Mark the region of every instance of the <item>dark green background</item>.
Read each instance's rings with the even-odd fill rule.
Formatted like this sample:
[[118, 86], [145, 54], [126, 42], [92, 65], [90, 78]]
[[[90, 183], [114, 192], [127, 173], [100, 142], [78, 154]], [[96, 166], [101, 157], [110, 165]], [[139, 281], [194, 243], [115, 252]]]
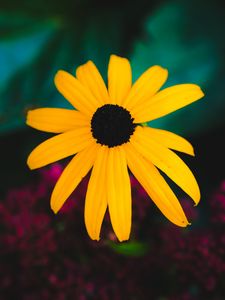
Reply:
[[0, 20], [0, 136], [1, 193], [5, 193], [10, 186], [18, 186], [33, 176], [26, 166], [26, 157], [33, 147], [47, 136], [26, 127], [25, 122], [26, 111], [30, 108], [48, 106], [64, 107], [69, 105], [56, 90], [53, 83], [54, 75], [59, 68], [74, 72], [76, 67], [90, 59], [95, 62], [105, 78], [109, 56], [112, 53], [128, 57], [131, 61], [133, 69], [133, 78], [136, 79], [145, 69], [154, 64], [159, 64], [169, 69], [169, 79], [166, 86], [175, 84], [192, 82], [200, 85], [206, 94], [204, 99], [190, 106], [152, 123], [152, 126], [161, 127], [183, 135], [192, 141], [196, 150], [196, 159], [189, 161], [196, 173], [204, 193], [223, 178], [224, 156], [224, 128], [225, 94], [224, 84], [225, 78], [225, 10], [222, 1], [145, 1], [141, 0], [137, 1], [66, 1], [1, 1]]

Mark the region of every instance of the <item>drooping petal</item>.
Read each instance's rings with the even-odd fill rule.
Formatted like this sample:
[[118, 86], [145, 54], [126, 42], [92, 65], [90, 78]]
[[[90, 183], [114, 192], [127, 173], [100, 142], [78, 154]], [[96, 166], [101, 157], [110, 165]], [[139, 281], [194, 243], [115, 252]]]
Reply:
[[79, 81], [90, 90], [93, 95], [99, 103], [99, 107], [107, 103], [109, 103], [109, 97], [107, 89], [103, 79], [97, 68], [93, 62], [92, 61], [88, 61], [87, 63], [78, 67], [76, 71], [76, 76]]
[[156, 65], [156, 66], [151, 67], [142, 74], [139, 78], [134, 84], [128, 96], [125, 100], [123, 105], [132, 113], [133, 108], [135, 111], [140, 105], [141, 104], [148, 100], [160, 89], [167, 79], [168, 75], [168, 71], [165, 69], [161, 67]]
[[93, 142], [89, 146], [79, 153], [70, 161], [58, 180], [55, 186], [51, 196], [51, 207], [55, 214], [57, 213], [71, 194], [75, 189], [80, 182], [86, 175], [89, 171], [93, 165], [97, 152], [99, 145]]
[[93, 168], [89, 182], [86, 196], [85, 205], [85, 222], [88, 233], [90, 237], [94, 240], [99, 240], [100, 236], [99, 237], [102, 223], [107, 207], [107, 201], [106, 178], [106, 171], [108, 155], [109, 148], [104, 146], [100, 146]]
[[34, 169], [42, 167], [51, 163], [67, 157], [76, 153], [82, 150], [90, 144], [93, 139], [90, 132], [90, 128], [79, 128], [74, 130], [60, 134], [49, 139], [38, 145], [30, 154], [28, 158], [27, 163], [30, 169]]
[[131, 171], [149, 195], [152, 200], [166, 217], [173, 223], [179, 226], [184, 227], [188, 225], [188, 222], [185, 215], [183, 210], [178, 200], [164, 179], [154, 165], [150, 162], [145, 160], [134, 148], [129, 142], [124, 147], [126, 151], [128, 166]]
[[130, 181], [128, 172], [127, 167], [127, 163], [125, 153], [123, 147], [116, 147], [114, 148], [110, 148], [109, 151], [107, 171], [107, 195], [109, 210], [112, 226], [116, 235], [120, 241], [128, 240], [130, 234], [131, 226], [131, 192]]
[[42, 131], [55, 133], [59, 133], [71, 130], [77, 127], [82, 127], [89, 126], [90, 122], [87, 117], [83, 114], [77, 111], [73, 110], [58, 108], [41, 108], [28, 111], [26, 124], [34, 128]]
[[149, 139], [148, 135], [145, 134], [145, 130], [139, 126], [132, 137], [131, 142], [135, 149], [148, 160], [152, 162], [155, 166], [161, 170], [169, 177], [182, 189], [193, 199], [196, 205], [200, 200], [200, 192], [199, 187], [196, 180], [194, 176], [190, 170], [184, 162], [172, 151], [153, 140]]
[[110, 99], [110, 103], [115, 104], [122, 105], [123, 101], [128, 94], [131, 88], [132, 82], [132, 76], [131, 67], [129, 61], [125, 58], [120, 57], [115, 55], [111, 55], [110, 57], [108, 69], [108, 88]]
[[84, 114], [90, 117], [100, 105], [99, 106], [99, 102], [87, 88], [77, 79], [73, 76], [67, 72], [61, 70], [60, 69], [55, 76], [55, 84], [60, 93], [78, 110]]
[[194, 151], [193, 147], [190, 142], [187, 141], [187, 140], [180, 136], [171, 132], [165, 130], [148, 127], [144, 127], [143, 129], [145, 133], [148, 138], [153, 140], [166, 147], [171, 149], [185, 153], [194, 156]]
[[193, 102], [198, 100], [204, 96], [204, 95], [200, 87], [194, 84], [179, 84], [181, 85], [176, 85], [165, 89], [161, 91], [147, 101], [146, 101], [139, 106], [132, 110], [132, 115], [134, 118], [136, 123], [140, 123], [150, 121], [159, 118], [177, 110], [190, 104]]

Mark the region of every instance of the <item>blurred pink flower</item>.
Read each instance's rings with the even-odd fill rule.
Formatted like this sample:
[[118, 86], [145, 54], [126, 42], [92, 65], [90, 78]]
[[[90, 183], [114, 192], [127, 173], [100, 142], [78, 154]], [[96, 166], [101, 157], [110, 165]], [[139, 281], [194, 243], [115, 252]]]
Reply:
[[[183, 199], [182, 204], [189, 219], [196, 220], [196, 227], [192, 226], [188, 229], [182, 229], [152, 217], [151, 211], [154, 207], [137, 181], [132, 176], [133, 206], [133, 236], [129, 243], [118, 244], [114, 242], [115, 238], [110, 226], [109, 217], [105, 221], [102, 240], [98, 243], [91, 241], [84, 232], [83, 219], [83, 213], [84, 199], [88, 178], [84, 179], [77, 189], [63, 207], [60, 213], [56, 217], [49, 209], [48, 196], [56, 181], [63, 169], [60, 164], [56, 164], [49, 168], [41, 171], [39, 177], [20, 189], [11, 189], [6, 196], [0, 203], [0, 217], [1, 221], [0, 230], [0, 282], [1, 300], [14, 299], [33, 300], [96, 299], [106, 300], [143, 299], [187, 300], [210, 299], [220, 299], [225, 291], [223, 280], [225, 273], [225, 232], [224, 228], [225, 212], [225, 183], [222, 183], [219, 189], [214, 192], [208, 200], [209, 206], [208, 219], [203, 222], [198, 221], [198, 215], [188, 199]], [[136, 243], [146, 248], [145, 252], [137, 253]]]

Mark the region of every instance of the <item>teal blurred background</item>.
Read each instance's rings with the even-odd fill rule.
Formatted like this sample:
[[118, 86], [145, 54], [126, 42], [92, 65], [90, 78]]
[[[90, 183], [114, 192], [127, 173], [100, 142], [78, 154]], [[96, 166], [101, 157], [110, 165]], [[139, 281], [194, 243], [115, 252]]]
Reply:
[[225, 6], [222, 0], [207, 1], [199, 0], [152, 0], [94, 1], [88, 0], [40, 1], [16, 0], [8, 1], [0, 0], [0, 166], [0, 196], [4, 197], [11, 188], [19, 187], [33, 180], [36, 175], [35, 171], [31, 172], [26, 165], [26, 158], [30, 151], [48, 136], [25, 126], [26, 112], [30, 109], [40, 107], [69, 107], [69, 105], [56, 90], [53, 81], [55, 73], [61, 68], [74, 74], [76, 67], [90, 59], [94, 61], [106, 80], [107, 65], [109, 57], [112, 53], [129, 58], [132, 64], [134, 81], [150, 66], [157, 64], [169, 69], [169, 79], [165, 86], [183, 83], [195, 83], [201, 86], [205, 94], [204, 99], [172, 114], [153, 122], [148, 125], [169, 130], [182, 135], [194, 143], [196, 158], [185, 158], [198, 179], [202, 192], [202, 201], [198, 207], [203, 219], [208, 210], [207, 196], [225, 177], [225, 148], [224, 144], [225, 130]]
[[192, 1], [109, 1], [72, 1], [66, 0], [62, 3], [58, 1], [1, 1], [0, 20], [0, 68], [1, 72], [0, 91], [1, 179], [1, 192], [12, 183], [17, 184], [27, 176], [31, 176], [25, 165], [26, 156], [29, 152], [45, 136], [25, 127], [25, 116], [28, 109], [47, 106], [54, 107], [64, 107], [69, 105], [56, 90], [53, 81], [54, 75], [60, 68], [74, 73], [76, 67], [90, 59], [95, 62], [105, 78], [109, 56], [111, 52], [131, 59], [134, 81], [146, 68], [157, 63], [169, 69], [169, 79], [165, 86], [181, 83], [195, 83], [200, 85], [206, 94], [204, 99], [186, 108], [151, 123], [152, 126], [164, 128], [185, 136], [193, 141], [196, 149], [197, 158], [194, 163], [198, 172], [199, 168], [198, 163], [204, 172], [199, 176], [202, 183], [212, 184], [220, 175], [222, 164], [219, 160], [223, 160], [222, 142], [224, 135], [225, 91], [224, 87], [225, 73], [225, 38], [224, 34], [225, 24], [225, 12], [223, 1], [204, 1], [200, 0]]
[[193, 141], [196, 149], [197, 158], [194, 163], [198, 172], [200, 164], [204, 171], [199, 176], [201, 182], [213, 183], [221, 174], [224, 147], [222, 143], [224, 134], [225, 91], [224, 87], [225, 73], [225, 38], [224, 34], [225, 22], [225, 12], [223, 1], [204, 1], [200, 0], [192, 1], [109, 1], [72, 1], [66, 0], [62, 3], [58, 1], [1, 1], [0, 20], [0, 68], [1, 72], [0, 89], [1, 181], [1, 192], [13, 183], [17, 184], [30, 174], [26, 167], [25, 161], [28, 153], [44, 136], [26, 127], [25, 122], [25, 116], [28, 109], [45, 106], [56, 107], [64, 107], [69, 104], [57, 92], [53, 82], [54, 75], [58, 69], [64, 69], [73, 73], [76, 67], [90, 59], [95, 62], [105, 78], [109, 56], [112, 53], [127, 57], [131, 60], [134, 80], [148, 67], [155, 64], [161, 65], [169, 69], [169, 79], [165, 86], [191, 82], [201, 85], [207, 97], [197, 103], [152, 123], [152, 126], [164, 128], [183, 135]]

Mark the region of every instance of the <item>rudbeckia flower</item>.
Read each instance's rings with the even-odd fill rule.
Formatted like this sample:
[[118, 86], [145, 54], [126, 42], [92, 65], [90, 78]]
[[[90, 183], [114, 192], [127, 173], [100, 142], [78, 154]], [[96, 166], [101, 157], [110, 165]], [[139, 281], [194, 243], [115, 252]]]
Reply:
[[39, 130], [59, 134], [42, 143], [33, 150], [29, 156], [27, 162], [30, 169], [36, 169], [72, 155], [75, 155], [64, 170], [56, 184], [51, 197], [51, 209], [57, 213], [85, 175], [91, 170], [91, 174], [86, 193], [84, 218], [88, 234], [94, 240], [99, 240], [101, 226], [105, 213], [108, 208], [113, 229], [120, 242], [128, 239], [130, 235], [132, 214], [131, 187], [128, 168], [144, 188], [152, 200], [165, 216], [176, 225], [184, 227], [189, 224], [184, 212], [177, 198], [161, 174], [159, 170], [163, 172], [191, 197], [196, 205], [200, 199], [200, 191], [195, 178], [187, 166], [172, 150], [178, 151], [194, 156], [193, 148], [190, 143], [183, 138], [175, 134], [164, 130], [143, 126], [143, 123], [151, 121], [164, 116], [199, 99], [204, 95], [199, 86], [192, 84], [181, 84], [159, 90], [168, 78], [168, 71], [160, 66], [154, 66], [147, 69], [133, 85], [131, 67], [128, 60], [115, 55], [111, 55], [108, 68], [108, 89], [92, 60], [76, 69], [76, 77], [64, 71], [58, 71], [55, 77], [55, 84], [58, 90], [72, 105], [77, 110], [57, 108], [42, 108], [28, 111], [27, 124]]

